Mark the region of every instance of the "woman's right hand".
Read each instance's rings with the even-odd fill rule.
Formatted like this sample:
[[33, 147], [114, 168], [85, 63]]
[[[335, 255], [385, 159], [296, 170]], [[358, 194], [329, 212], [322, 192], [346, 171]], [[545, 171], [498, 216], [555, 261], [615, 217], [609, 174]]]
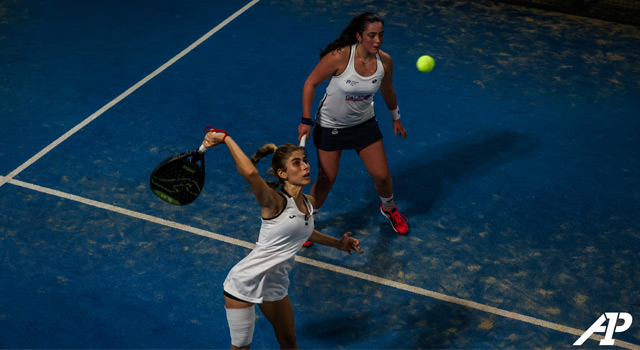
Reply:
[[352, 234], [351, 232], [346, 232], [342, 237], [340, 241], [341, 245], [338, 249], [348, 252], [350, 254], [352, 254], [352, 250], [357, 252], [361, 254], [363, 253], [359, 246], [359, 240], [358, 240], [349, 236], [353, 235]]
[[311, 130], [311, 126], [306, 124], [300, 123], [298, 129], [298, 133], [299, 133], [298, 137], [298, 141], [300, 141], [303, 135], [307, 135], [307, 139], [309, 139]]
[[222, 144], [227, 134], [223, 132], [218, 132], [212, 131], [214, 132], [207, 132], [203, 141], [203, 145], [208, 148], [214, 147], [220, 144]]

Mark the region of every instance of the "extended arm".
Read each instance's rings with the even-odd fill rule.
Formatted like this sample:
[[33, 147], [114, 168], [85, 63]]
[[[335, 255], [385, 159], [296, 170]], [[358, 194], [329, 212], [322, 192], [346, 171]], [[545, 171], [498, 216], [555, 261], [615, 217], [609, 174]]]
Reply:
[[359, 240], [349, 237], [353, 233], [349, 232], [345, 233], [340, 239], [335, 238], [322, 233], [314, 229], [312, 234], [309, 239], [309, 241], [323, 245], [331, 247], [348, 252], [350, 254], [352, 254], [351, 249], [359, 253], [362, 253], [359, 246]]

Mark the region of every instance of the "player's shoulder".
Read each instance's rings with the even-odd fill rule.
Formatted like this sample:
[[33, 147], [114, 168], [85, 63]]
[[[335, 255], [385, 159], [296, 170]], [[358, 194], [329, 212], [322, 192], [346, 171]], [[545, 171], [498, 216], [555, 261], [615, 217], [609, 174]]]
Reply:
[[386, 72], [388, 73], [392, 72], [393, 68], [393, 62], [391, 56], [385, 52], [381, 50], [379, 50], [378, 54]]
[[379, 50], [378, 52], [383, 63], [392, 63], [392, 59], [390, 55], [382, 50]]
[[334, 75], [340, 74], [349, 61], [350, 53], [350, 46], [345, 46], [329, 52], [321, 59], [320, 64], [325, 67], [332, 72], [333, 76]]
[[334, 50], [330, 52], [325, 55], [328, 59], [335, 60], [343, 60], [346, 58], [348, 61], [350, 54], [350, 49], [351, 49], [349, 45], [347, 45]]

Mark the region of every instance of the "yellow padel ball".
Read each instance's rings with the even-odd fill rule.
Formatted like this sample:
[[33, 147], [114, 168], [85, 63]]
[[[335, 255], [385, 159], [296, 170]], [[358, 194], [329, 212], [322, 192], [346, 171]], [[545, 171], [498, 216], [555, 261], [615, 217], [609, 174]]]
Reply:
[[422, 72], [429, 72], [434, 68], [435, 64], [435, 62], [433, 58], [427, 55], [422, 55], [417, 61], [416, 65], [418, 69]]

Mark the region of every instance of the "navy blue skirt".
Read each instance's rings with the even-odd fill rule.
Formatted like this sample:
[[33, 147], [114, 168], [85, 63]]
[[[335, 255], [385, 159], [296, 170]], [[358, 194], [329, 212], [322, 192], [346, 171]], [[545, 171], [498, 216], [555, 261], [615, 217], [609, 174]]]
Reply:
[[316, 125], [313, 131], [313, 139], [315, 147], [320, 150], [329, 151], [333, 151], [355, 149], [361, 149], [374, 143], [383, 138], [376, 118], [375, 116], [370, 119], [358, 125], [346, 128], [326, 128]]

